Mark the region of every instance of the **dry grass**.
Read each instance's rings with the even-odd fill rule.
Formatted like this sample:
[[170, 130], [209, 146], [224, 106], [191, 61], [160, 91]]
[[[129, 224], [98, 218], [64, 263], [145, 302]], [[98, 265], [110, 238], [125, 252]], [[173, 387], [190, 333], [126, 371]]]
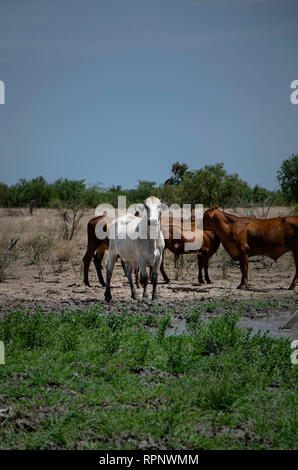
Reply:
[[62, 262], [68, 262], [75, 258], [76, 253], [76, 249], [73, 241], [71, 240], [63, 240], [58, 242], [57, 241], [55, 250], [57, 255], [57, 259]]
[[[37, 270], [37, 274], [40, 280], [43, 280], [52, 273], [57, 274], [63, 273], [69, 266], [74, 272], [76, 278], [81, 277], [81, 264], [82, 254], [86, 246], [87, 240], [87, 223], [94, 215], [94, 210], [87, 210], [77, 226], [72, 241], [64, 240], [59, 225], [59, 218], [55, 209], [36, 209], [33, 216], [28, 216], [28, 210], [24, 209], [0, 209], [0, 279], [4, 280], [7, 276], [9, 266], [13, 265], [16, 272], [19, 268], [23, 270], [24, 265], [34, 265]], [[17, 255], [19, 259], [17, 263], [15, 263]]]
[[249, 204], [245, 207], [233, 207], [225, 209], [225, 212], [231, 213], [241, 217], [264, 218], [268, 218], [281, 217], [286, 216], [291, 214], [291, 207], [285, 207], [266, 205], [261, 206], [263, 207], [259, 207]]

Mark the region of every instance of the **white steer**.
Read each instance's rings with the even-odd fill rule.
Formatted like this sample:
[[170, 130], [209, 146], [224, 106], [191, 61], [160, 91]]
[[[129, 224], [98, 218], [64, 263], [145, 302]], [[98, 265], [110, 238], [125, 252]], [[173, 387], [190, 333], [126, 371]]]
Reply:
[[145, 216], [141, 218], [128, 214], [117, 219], [112, 222], [108, 231], [109, 243], [109, 256], [106, 269], [106, 282], [105, 299], [108, 303], [112, 299], [110, 288], [110, 283], [116, 260], [118, 256], [127, 263], [126, 273], [128, 277], [131, 290], [131, 295], [134, 300], [136, 297], [136, 290], [133, 283], [132, 274], [135, 269], [140, 268], [141, 281], [143, 285], [143, 300], [148, 299], [147, 287], [148, 281], [147, 266], [152, 267], [152, 282], [153, 286], [152, 301], [157, 297], [156, 289], [157, 285], [158, 273], [161, 263], [165, 244], [163, 235], [160, 229], [161, 201], [152, 195], [144, 201], [144, 208], [147, 210]]

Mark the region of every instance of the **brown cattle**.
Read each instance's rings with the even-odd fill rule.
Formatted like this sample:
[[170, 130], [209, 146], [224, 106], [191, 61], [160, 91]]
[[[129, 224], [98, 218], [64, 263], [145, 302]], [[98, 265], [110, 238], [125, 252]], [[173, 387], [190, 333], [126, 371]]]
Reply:
[[[204, 281], [202, 273], [204, 268], [205, 280], [210, 285], [212, 282], [209, 277], [208, 270], [210, 257], [214, 255], [218, 249], [220, 244], [219, 238], [213, 231], [203, 231], [203, 240], [202, 247], [197, 251], [187, 251], [185, 248], [185, 243], [192, 241], [187, 235], [192, 234], [195, 229], [194, 221], [191, 222], [191, 228], [192, 232], [183, 232], [183, 225], [180, 233], [180, 226], [170, 221], [169, 230], [169, 238], [165, 238], [165, 249], [169, 249], [175, 256], [175, 265], [178, 258], [181, 254], [193, 253], [197, 253], [198, 271], [198, 282], [203, 285]], [[164, 269], [163, 260], [160, 269], [160, 270], [166, 283], [169, 283], [170, 281]]]
[[95, 266], [100, 284], [104, 287], [106, 285], [102, 275], [102, 260], [104, 256], [105, 252], [109, 246], [109, 241], [108, 237], [102, 239], [98, 239], [95, 232], [96, 227], [97, 223], [101, 224], [102, 231], [107, 233], [109, 226], [110, 222], [105, 215], [101, 215], [92, 219], [88, 222], [87, 229], [88, 242], [87, 246], [87, 250], [83, 258], [84, 272], [84, 281], [85, 285], [90, 286], [88, 274], [90, 265], [92, 258]]
[[224, 247], [233, 260], [239, 261], [242, 275], [241, 282], [238, 288], [246, 288], [248, 280], [248, 258], [257, 255], [263, 255], [268, 256], [276, 261], [278, 258], [289, 251], [292, 251], [296, 267], [296, 272], [289, 289], [294, 289], [298, 279], [298, 216], [279, 217], [268, 219], [257, 219], [240, 217], [221, 211], [216, 205], [204, 213], [203, 224], [205, 230], [212, 230], [217, 234]]

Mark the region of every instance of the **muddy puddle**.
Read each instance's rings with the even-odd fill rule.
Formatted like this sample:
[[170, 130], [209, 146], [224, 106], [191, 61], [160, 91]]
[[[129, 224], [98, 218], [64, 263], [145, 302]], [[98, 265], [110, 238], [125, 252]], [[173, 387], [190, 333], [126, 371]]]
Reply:
[[[289, 329], [285, 329], [281, 328], [285, 325], [285, 320], [269, 321], [263, 321], [246, 318], [241, 318], [237, 325], [243, 329], [250, 328], [252, 329], [252, 334], [256, 334], [260, 331], [263, 335], [268, 330], [269, 335], [276, 338], [288, 338], [291, 340], [298, 340], [298, 323]], [[187, 323], [185, 319], [175, 320], [172, 327], [167, 330], [166, 336], [176, 335], [180, 335], [187, 331], [186, 327]]]

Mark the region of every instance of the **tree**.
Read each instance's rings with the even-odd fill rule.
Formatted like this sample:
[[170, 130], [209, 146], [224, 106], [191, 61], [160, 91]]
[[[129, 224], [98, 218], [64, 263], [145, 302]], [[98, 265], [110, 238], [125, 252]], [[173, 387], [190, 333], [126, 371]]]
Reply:
[[272, 193], [268, 190], [256, 184], [252, 190], [252, 199], [254, 203], [263, 202], [272, 196]]
[[238, 200], [251, 198], [251, 189], [245, 181], [239, 178], [238, 174], [228, 174], [224, 168], [224, 163], [218, 163], [214, 165], [205, 165], [201, 170], [188, 171], [183, 175], [181, 183], [177, 188], [180, 196], [180, 204], [186, 203], [195, 204], [202, 204], [209, 207], [215, 204], [225, 207], [232, 204]]
[[277, 179], [281, 187], [282, 193], [284, 198], [288, 203], [297, 202], [298, 200], [298, 154], [292, 154], [289, 158], [284, 160], [280, 168], [277, 173]]
[[13, 206], [27, 206], [31, 204], [31, 201], [35, 201], [35, 206], [44, 207], [48, 206], [51, 196], [51, 187], [41, 175], [31, 180], [27, 180], [23, 178], [19, 180], [17, 184], [11, 187], [11, 198]]
[[83, 215], [86, 204], [86, 188], [83, 180], [75, 180], [59, 179], [52, 185], [58, 198], [56, 206], [60, 220], [60, 228], [63, 239], [67, 240], [71, 240]]
[[160, 189], [160, 199], [169, 206], [173, 204], [179, 204], [179, 187], [175, 185], [171, 184], [166, 184], [161, 185], [159, 189]]
[[247, 200], [251, 199], [252, 192], [250, 187], [247, 182], [246, 182], [238, 177], [240, 176], [236, 173], [230, 175], [226, 174], [223, 179], [222, 183], [220, 199], [217, 204], [223, 207], [227, 207], [233, 205], [236, 201], [240, 201]]
[[0, 207], [9, 207], [10, 199], [11, 192], [9, 187], [4, 183], [0, 183]]
[[222, 190], [223, 186], [223, 182], [226, 172], [223, 168], [223, 163], [219, 163], [215, 165], [207, 165], [203, 168], [199, 170], [189, 171], [185, 173], [179, 186], [180, 203], [199, 204], [203, 204], [207, 206], [210, 206], [214, 204], [218, 204], [221, 199]]
[[188, 170], [188, 166], [186, 163], [182, 162], [182, 163], [177, 162], [172, 165], [172, 175], [169, 179], [165, 181], [165, 185], [179, 185], [181, 182], [183, 177], [187, 171]]
[[148, 197], [152, 195], [159, 197], [159, 188], [156, 187], [156, 183], [153, 181], [139, 180], [136, 188], [134, 192], [134, 201], [132, 202], [142, 202]]

